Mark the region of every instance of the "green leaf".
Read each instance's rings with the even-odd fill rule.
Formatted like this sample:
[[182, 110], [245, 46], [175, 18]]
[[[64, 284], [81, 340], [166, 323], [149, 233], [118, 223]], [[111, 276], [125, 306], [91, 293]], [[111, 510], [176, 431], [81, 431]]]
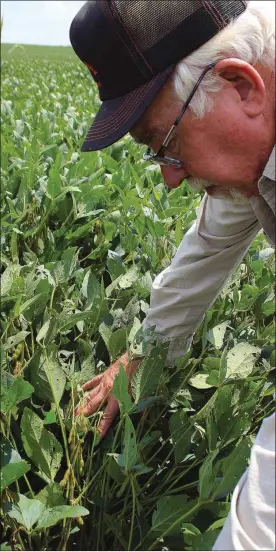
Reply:
[[5, 351], [9, 350], [14, 347], [20, 343], [25, 340], [26, 336], [30, 334], [30, 332], [25, 331], [21, 331], [19, 332], [13, 336], [9, 337], [6, 342], [3, 345], [4, 352]]
[[57, 423], [57, 418], [56, 411], [55, 409], [51, 409], [49, 412], [45, 413], [45, 417], [43, 421], [44, 425], [48, 425], [53, 423]]
[[177, 464], [183, 461], [186, 456], [190, 450], [192, 444], [191, 439], [194, 430], [186, 413], [184, 410], [179, 410], [172, 414], [169, 423], [171, 436], [174, 450], [175, 460]]
[[217, 455], [219, 451], [217, 448], [216, 450], [209, 454], [205, 459], [199, 471], [199, 491], [201, 500], [208, 499], [213, 489], [215, 484], [216, 476], [219, 466], [217, 463], [214, 467], [213, 462]]
[[190, 523], [183, 523], [182, 526], [182, 530], [184, 534], [189, 535], [195, 535], [200, 534], [200, 533], [199, 529], [192, 524]]
[[108, 348], [112, 358], [112, 360], [114, 360], [125, 351], [126, 351], [127, 347], [127, 330], [124, 328], [120, 328], [111, 334], [108, 345]]
[[219, 368], [218, 381], [219, 385], [221, 385], [224, 381], [226, 377], [227, 371], [227, 349], [225, 349], [222, 354], [221, 356]]
[[57, 405], [60, 402], [65, 388], [66, 381], [66, 377], [64, 372], [60, 366], [56, 356], [57, 350], [56, 346], [50, 346], [42, 352], [36, 354], [30, 365], [30, 378], [35, 390], [37, 396], [42, 399], [47, 400], [51, 403], [56, 401]]
[[12, 518], [16, 520], [19, 524], [24, 526], [27, 530], [31, 530], [34, 525], [40, 517], [45, 507], [39, 500], [34, 499], [30, 499], [23, 495], [19, 493], [19, 499], [16, 504], [8, 503], [4, 507], [7, 514]]
[[163, 371], [167, 353], [167, 347], [157, 346], [152, 348], [149, 353], [139, 366], [132, 377], [131, 386], [136, 405], [138, 403], [139, 399], [151, 394], [157, 389]]
[[227, 367], [226, 378], [244, 378], [251, 374], [255, 364], [255, 359], [254, 354], [257, 354], [261, 352], [261, 349], [248, 343], [243, 342], [238, 344], [228, 351], [227, 358]]
[[260, 294], [261, 293], [260, 289], [256, 286], [248, 285], [250, 284], [245, 284], [242, 289], [238, 301], [235, 301], [235, 307], [237, 311], [246, 311], [250, 309]]
[[125, 481], [126, 477], [126, 476], [123, 472], [118, 462], [117, 463], [117, 459], [115, 456], [110, 458], [109, 462], [107, 465], [107, 471], [110, 477], [115, 481], [120, 484], [121, 484]]
[[[192, 544], [193, 538], [195, 535], [199, 535], [201, 534], [199, 529], [197, 527], [190, 523], [183, 523], [181, 529], [183, 533], [184, 537], [184, 543], [190, 545]], [[187, 547], [183, 548], [186, 549], [186, 548]]]
[[128, 271], [119, 278], [119, 287], [123, 289], [130, 287], [138, 280], [139, 276], [138, 270], [136, 266], [132, 266]]
[[151, 396], [140, 400], [132, 406], [131, 411], [131, 413], [137, 413], [149, 408], [162, 401], [164, 401], [164, 397], [160, 396]]
[[55, 437], [55, 436], [46, 430], [42, 421], [39, 416], [29, 409], [25, 407], [21, 421], [21, 435], [25, 451], [28, 456], [42, 473], [46, 476], [47, 480], [53, 480], [60, 466], [63, 454], [63, 450], [61, 445]]
[[137, 449], [135, 429], [128, 415], [126, 413], [125, 418], [124, 436], [123, 443], [123, 448], [124, 466], [126, 471], [129, 471], [137, 462], [137, 457], [138, 453]]
[[33, 386], [22, 378], [20, 377], [14, 379], [12, 384], [7, 391], [7, 392], [2, 395], [1, 400], [1, 411], [6, 414], [10, 412], [18, 403], [30, 397], [34, 390]]
[[104, 305], [104, 300], [101, 306], [101, 302], [99, 299], [99, 304], [95, 305], [93, 304], [93, 311], [84, 311], [77, 313], [73, 314], [73, 313], [62, 312], [60, 316], [59, 323], [59, 331], [67, 331], [76, 325], [79, 321], [86, 321], [89, 323], [94, 323], [99, 317], [99, 313], [101, 318], [103, 313], [102, 305]]
[[0, 284], [1, 294], [2, 297], [6, 296], [10, 291], [14, 282], [19, 275], [20, 273], [21, 267], [20, 265], [16, 263], [17, 264], [10, 264], [5, 270], [1, 276]]
[[175, 231], [175, 241], [177, 246], [179, 246], [183, 238], [183, 235], [182, 222], [181, 218], [178, 218], [176, 222]]
[[0, 472], [1, 476], [1, 484], [0, 486], [2, 491], [11, 484], [15, 481], [19, 479], [26, 473], [30, 470], [30, 466], [24, 459], [23, 461], [17, 451], [13, 449], [9, 441], [4, 437], [2, 437], [0, 446], [1, 458], [1, 463], [0, 461], [1, 468]]
[[56, 157], [54, 164], [50, 169], [49, 174], [47, 186], [47, 191], [50, 197], [50, 198], [54, 198], [59, 195], [62, 189], [62, 184], [60, 175], [59, 170], [60, 172], [61, 162], [61, 152], [59, 152]]
[[[187, 495], [173, 495], [171, 496], [164, 496], [157, 501], [156, 509], [153, 514], [151, 530], [161, 535], [164, 531], [168, 535], [179, 534], [183, 521], [190, 521], [193, 517], [194, 513], [189, 513], [196, 504], [197, 500], [188, 500]], [[173, 523], [176, 526], [172, 527]]]
[[40, 293], [30, 299], [21, 304], [19, 308], [19, 312], [18, 315], [20, 315], [24, 313], [26, 311], [32, 306], [39, 301], [44, 294]]
[[51, 483], [47, 485], [36, 495], [36, 497], [35, 498], [45, 505], [46, 509], [51, 508], [58, 506], [64, 505], [65, 503], [65, 499], [63, 495], [62, 489], [58, 483]]
[[120, 364], [119, 371], [116, 376], [113, 384], [112, 393], [118, 401], [120, 409], [121, 414], [127, 413], [131, 410], [132, 406], [132, 401], [128, 391], [128, 378], [124, 369], [121, 363]]
[[217, 529], [215, 530], [209, 531], [209, 530], [204, 533], [197, 535], [194, 536], [191, 543], [192, 547], [192, 550], [197, 551], [201, 551], [212, 550], [216, 540], [221, 530], [222, 529]]
[[213, 496], [216, 498], [220, 498], [225, 496], [229, 493], [233, 491], [241, 476], [247, 467], [252, 444], [251, 436], [247, 437], [244, 437], [229, 456], [217, 463], [218, 475], [221, 474], [221, 480], [216, 484]]
[[89, 515], [89, 510], [79, 505], [75, 506], [61, 505], [48, 509], [43, 512], [37, 525], [36, 530], [43, 528], [51, 527], [51, 526], [55, 525], [64, 519], [71, 518], [75, 518]]
[[50, 319], [46, 321], [40, 329], [37, 335], [36, 340], [39, 344], [42, 340], [43, 338], [44, 340], [49, 330], [51, 322], [51, 320]]
[[214, 451], [217, 445], [218, 439], [218, 431], [214, 417], [214, 414], [212, 410], [209, 415], [206, 416], [206, 432], [208, 443], [209, 451], [212, 452]]
[[93, 273], [92, 271], [88, 271], [85, 276], [82, 285], [82, 293], [87, 300], [87, 302], [85, 306], [85, 309], [90, 309], [94, 302], [96, 298], [100, 297], [100, 286], [98, 281], [96, 277]]

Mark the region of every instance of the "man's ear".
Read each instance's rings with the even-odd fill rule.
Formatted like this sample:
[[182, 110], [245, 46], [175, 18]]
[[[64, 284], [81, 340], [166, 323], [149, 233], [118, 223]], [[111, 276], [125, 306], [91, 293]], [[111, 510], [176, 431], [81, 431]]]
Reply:
[[228, 58], [218, 62], [213, 70], [216, 73], [222, 78], [232, 83], [235, 89], [239, 95], [242, 102], [242, 110], [250, 117], [255, 117], [259, 115], [264, 111], [266, 102], [266, 91], [264, 82], [257, 70], [248, 63], [235, 58]]

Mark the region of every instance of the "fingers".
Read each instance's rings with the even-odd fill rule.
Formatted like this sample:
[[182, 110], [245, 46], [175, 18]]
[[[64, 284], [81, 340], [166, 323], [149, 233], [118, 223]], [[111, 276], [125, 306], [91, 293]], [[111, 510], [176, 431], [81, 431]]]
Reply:
[[85, 396], [83, 400], [76, 408], [74, 412], [76, 416], [80, 415], [89, 416], [94, 413], [104, 404], [106, 400], [108, 395], [108, 391], [106, 390], [104, 385], [100, 383], [96, 388], [91, 391]]
[[82, 385], [82, 388], [84, 391], [92, 389], [96, 387], [100, 383], [102, 379], [104, 374], [103, 373], [96, 376], [91, 380]]
[[104, 398], [102, 394], [101, 393], [91, 397], [90, 392], [84, 399], [82, 403], [77, 407], [75, 411], [75, 415], [80, 415], [89, 416], [97, 411], [103, 403], [104, 402]]
[[98, 430], [100, 434], [100, 438], [102, 439], [105, 435], [111, 426], [113, 422], [119, 411], [119, 406], [117, 401], [111, 394], [101, 420], [98, 427]]

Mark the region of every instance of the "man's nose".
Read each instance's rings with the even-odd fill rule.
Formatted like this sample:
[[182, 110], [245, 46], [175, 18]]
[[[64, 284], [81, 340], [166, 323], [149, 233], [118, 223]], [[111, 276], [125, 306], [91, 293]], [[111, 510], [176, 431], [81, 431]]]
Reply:
[[162, 165], [161, 167], [161, 171], [163, 178], [167, 185], [171, 188], [177, 188], [183, 180], [185, 178], [189, 175], [188, 174], [186, 170], [182, 168], [178, 168], [171, 166]]

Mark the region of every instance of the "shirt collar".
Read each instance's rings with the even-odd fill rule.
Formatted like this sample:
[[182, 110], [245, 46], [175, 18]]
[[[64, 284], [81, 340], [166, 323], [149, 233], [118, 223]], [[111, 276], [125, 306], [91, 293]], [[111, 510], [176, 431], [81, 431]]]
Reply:
[[274, 181], [276, 180], [275, 175], [275, 153], [276, 155], [275, 149], [275, 145], [274, 147], [267, 163], [263, 172], [263, 176], [264, 176]]

